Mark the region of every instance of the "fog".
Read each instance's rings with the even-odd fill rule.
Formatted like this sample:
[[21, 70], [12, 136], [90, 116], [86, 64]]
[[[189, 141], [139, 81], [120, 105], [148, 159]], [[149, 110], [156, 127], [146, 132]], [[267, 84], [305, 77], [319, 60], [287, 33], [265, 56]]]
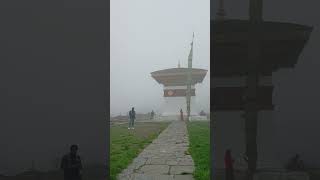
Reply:
[[144, 113], [153, 110], [158, 111], [161, 104], [163, 92], [162, 85], [158, 84], [150, 75], [151, 72], [164, 69], [177, 67], [179, 60], [182, 67], [187, 67], [187, 60], [190, 49], [190, 44], [192, 40], [192, 33], [195, 32], [193, 63], [193, 68], [200, 68], [207, 69], [208, 72], [202, 84], [196, 85], [196, 95], [199, 101], [198, 108], [209, 111], [210, 95], [210, 12], [210, 0], [178, 0], [174, 1], [170, 0], [155, 1], [145, 0], [111, 0], [110, 15], [110, 109], [111, 115], [126, 114], [133, 105], [138, 113]]
[[[319, 1], [302, 1], [296, 0], [268, 1], [264, 0], [263, 18], [267, 21], [275, 21], [295, 23], [314, 27], [313, 31], [309, 40], [301, 54], [297, 64], [294, 69], [283, 69], [273, 74], [274, 94], [273, 102], [275, 106], [275, 111], [274, 116], [277, 127], [274, 132], [277, 137], [273, 140], [277, 142], [277, 147], [280, 153], [287, 157], [295, 153], [300, 153], [306, 159], [313, 160], [314, 164], [320, 165], [319, 145], [314, 146], [319, 143], [304, 143], [308, 140], [319, 136], [319, 116], [320, 96], [319, 92], [320, 88], [319, 84], [316, 79], [320, 76], [319, 45], [320, 41], [319, 22]], [[244, 1], [225, 0], [225, 6], [227, 18], [244, 19], [248, 19], [248, 0]], [[218, 1], [212, 1], [211, 5], [212, 9], [210, 18], [214, 19], [217, 8]]]
[[108, 130], [105, 115], [107, 110], [106, 106], [109, 101], [106, 97], [107, 85], [108, 84], [106, 74], [108, 64], [105, 44], [107, 28], [106, 6], [103, 1], [93, 0], [89, 2], [80, 0], [76, 2], [72, 1], [61, 2], [57, 1], [9, 1], [1, 1], [0, 10], [0, 19], [2, 23], [0, 32], [0, 83], [0, 174], [9, 175], [19, 173], [29, 169], [34, 163], [34, 168], [41, 171], [56, 170], [60, 159], [68, 151], [71, 144], [78, 144], [80, 153], [84, 160], [84, 167], [91, 163], [106, 164], [105, 160], [108, 152], [106, 135]]

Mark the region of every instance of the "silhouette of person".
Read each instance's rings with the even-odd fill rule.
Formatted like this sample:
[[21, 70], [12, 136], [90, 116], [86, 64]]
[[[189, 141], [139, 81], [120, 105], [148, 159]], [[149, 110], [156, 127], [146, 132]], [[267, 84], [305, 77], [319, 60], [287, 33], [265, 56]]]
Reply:
[[227, 150], [226, 150], [224, 159], [225, 165], [226, 180], [234, 180], [234, 174], [233, 165], [234, 161], [231, 155], [231, 150], [229, 149]]
[[183, 121], [184, 121], [183, 114], [183, 112], [181, 108], [180, 111], [180, 120]]
[[131, 111], [129, 111], [129, 125], [128, 129], [134, 129], [134, 122], [136, 114], [134, 110], [134, 108], [133, 106]]
[[151, 116], [151, 121], [154, 117], [154, 111], [152, 109]]
[[77, 154], [78, 148], [78, 146], [76, 145], [71, 145], [69, 153], [63, 156], [61, 163], [61, 168], [64, 172], [64, 180], [80, 180], [82, 179], [81, 175], [82, 165], [80, 156]]
[[288, 161], [287, 169], [290, 170], [294, 171], [303, 170], [304, 168], [304, 164], [302, 160], [301, 161], [300, 156], [301, 155], [297, 154], [292, 158], [291, 158], [289, 162]]

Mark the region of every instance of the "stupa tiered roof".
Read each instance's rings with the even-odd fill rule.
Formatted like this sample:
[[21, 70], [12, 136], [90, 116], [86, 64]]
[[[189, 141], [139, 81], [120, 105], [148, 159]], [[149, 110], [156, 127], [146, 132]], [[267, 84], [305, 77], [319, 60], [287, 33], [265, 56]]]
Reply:
[[[212, 75], [215, 77], [221, 77], [240, 76], [245, 75], [248, 70], [248, 44], [250, 23], [248, 20], [244, 20], [228, 19], [230, 20], [218, 21], [212, 21], [211, 26], [212, 32], [211, 39], [213, 43], [211, 53], [213, 65]], [[281, 68], [293, 68], [295, 65], [309, 37], [313, 27], [290, 23], [274, 22], [264, 21], [261, 25], [261, 45], [262, 53], [261, 55], [262, 59], [260, 72], [264, 75], [269, 75]]]
[[[164, 85], [165, 86], [185, 86], [187, 83], [187, 76], [188, 68], [169, 68], [171, 69], [166, 69], [152, 72], [151, 75], [157, 82]], [[193, 85], [197, 83], [201, 83], [203, 80], [207, 72], [207, 70], [203, 69], [192, 68], [192, 85]]]

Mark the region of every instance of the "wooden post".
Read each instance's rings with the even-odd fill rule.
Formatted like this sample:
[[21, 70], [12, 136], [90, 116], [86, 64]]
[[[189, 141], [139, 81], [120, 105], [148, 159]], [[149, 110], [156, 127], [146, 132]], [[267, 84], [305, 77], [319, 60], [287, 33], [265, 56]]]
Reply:
[[260, 37], [261, 39], [260, 29], [262, 21], [262, 0], [250, 0], [249, 14], [250, 18], [249, 23], [249, 28], [248, 51], [248, 66], [247, 77], [246, 81], [247, 85], [245, 100], [246, 100], [245, 111], [245, 119], [246, 141], [246, 152], [248, 159], [248, 167], [249, 175], [248, 179], [251, 180], [253, 179], [253, 175], [256, 170], [257, 166], [257, 159], [258, 155], [257, 148], [257, 141], [256, 143], [257, 132], [258, 112], [257, 93], [259, 81], [259, 74], [261, 58], [261, 52]]

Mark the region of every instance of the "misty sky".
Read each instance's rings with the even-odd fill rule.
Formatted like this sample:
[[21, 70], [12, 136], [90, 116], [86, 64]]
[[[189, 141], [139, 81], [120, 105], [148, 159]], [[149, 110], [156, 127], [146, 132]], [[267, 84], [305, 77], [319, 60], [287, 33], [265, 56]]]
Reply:
[[110, 101], [111, 115], [117, 115], [127, 113], [132, 105], [135, 107], [137, 112], [149, 112], [153, 109], [157, 112], [161, 105], [163, 92], [162, 85], [158, 84], [150, 75], [151, 72], [163, 69], [177, 67], [179, 59], [182, 67], [187, 67], [187, 60], [190, 49], [190, 45], [192, 38], [192, 32], [195, 31], [195, 37], [193, 63], [193, 67], [207, 69], [208, 73], [202, 84], [196, 85], [196, 93], [199, 103], [199, 108], [209, 112], [210, 94], [210, 20], [210, 1], [208, 0], [135, 0], [111, 0], [110, 14], [110, 62]]

